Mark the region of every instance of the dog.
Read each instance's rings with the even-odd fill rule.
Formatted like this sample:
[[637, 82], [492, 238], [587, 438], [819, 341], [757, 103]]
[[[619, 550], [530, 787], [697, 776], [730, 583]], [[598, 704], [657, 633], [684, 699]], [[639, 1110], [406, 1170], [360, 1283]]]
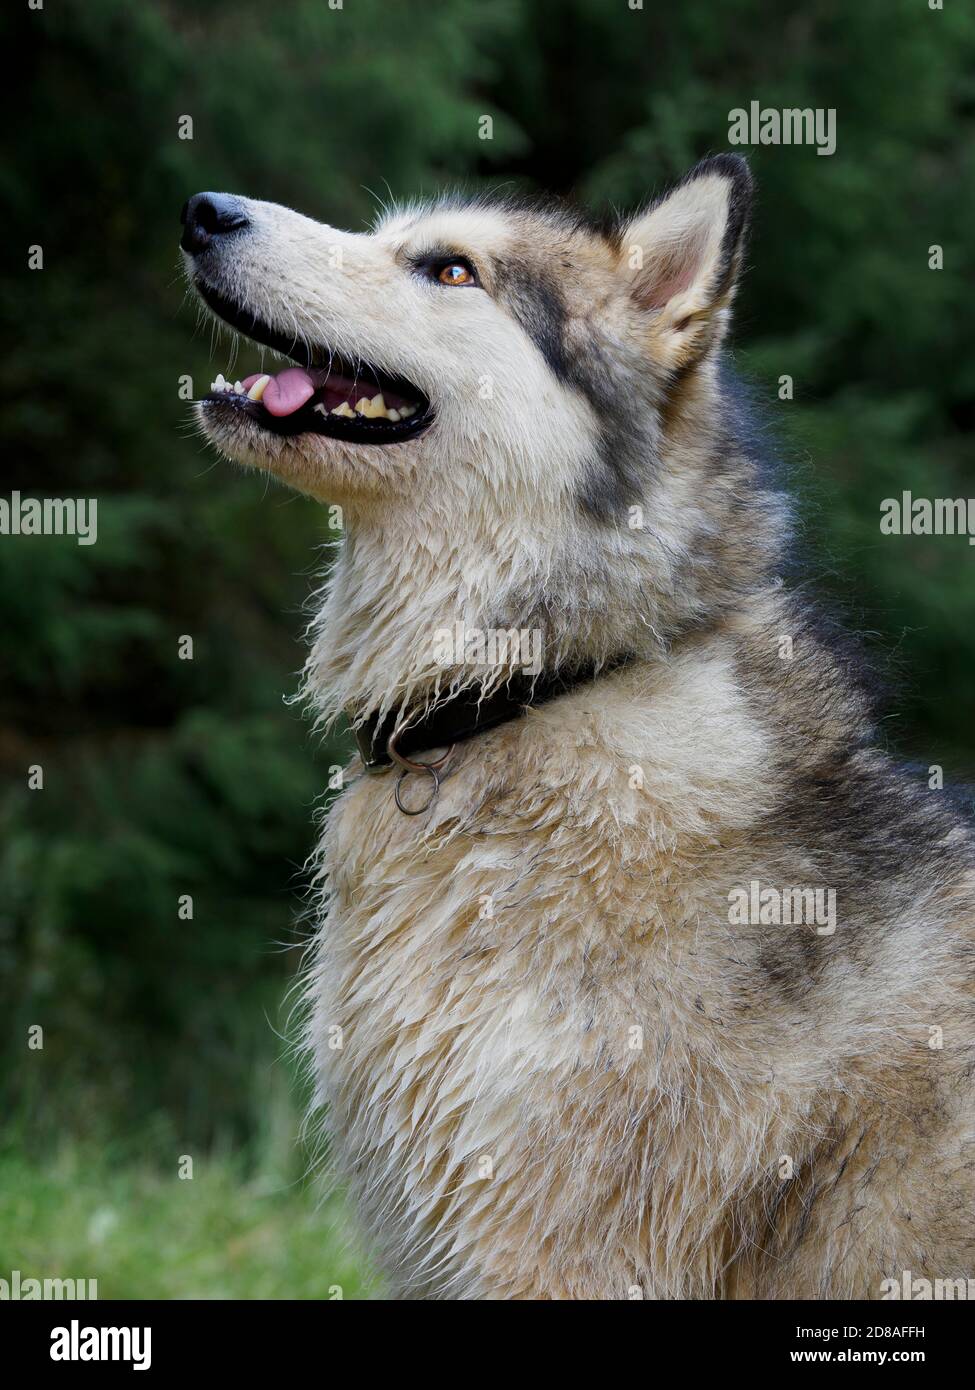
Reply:
[[414, 1299], [879, 1299], [904, 1277], [966, 1278], [975, 1273], [973, 1120], [975, 904], [971, 826], [950, 795], [890, 758], [877, 742], [875, 689], [856, 650], [790, 575], [791, 507], [724, 349], [753, 204], [753, 177], [739, 156], [716, 155], [635, 215], [608, 227], [556, 202], [451, 196], [386, 211], [370, 233], [346, 233], [265, 201], [200, 193], [184, 207], [182, 245], [191, 284], [219, 322], [289, 360], [288, 368], [216, 383], [195, 408], [203, 433], [222, 454], [342, 510], [343, 540], [317, 604], [304, 687], [322, 723], [347, 715], [361, 749], [328, 816], [312, 870], [318, 918], [304, 980], [304, 1045], [328, 1119], [333, 1153], [393, 1296]]

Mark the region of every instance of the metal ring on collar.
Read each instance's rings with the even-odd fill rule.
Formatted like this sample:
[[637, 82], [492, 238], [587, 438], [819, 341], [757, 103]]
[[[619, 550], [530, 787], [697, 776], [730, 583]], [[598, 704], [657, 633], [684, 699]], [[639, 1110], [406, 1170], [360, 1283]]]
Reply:
[[[387, 740], [387, 754], [402, 769], [395, 785], [394, 794], [397, 807], [405, 815], [420, 815], [431, 807], [440, 787], [440, 772], [453, 752], [454, 745], [450, 745], [444, 754], [429, 763], [411, 759], [400, 753], [396, 745], [399, 734], [394, 732]], [[429, 798], [422, 806], [412, 809], [403, 804], [401, 789], [404, 779], [411, 774], [430, 774], [433, 784]]]
[[423, 770], [429, 773], [433, 784], [429, 797], [423, 805], [413, 808], [409, 807], [403, 803], [401, 790], [402, 782], [416, 772], [411, 768], [403, 768], [400, 773], [395, 784], [394, 791], [395, 802], [399, 810], [404, 814], [410, 816], [421, 814], [429, 809], [437, 795], [440, 785], [440, 778], [436, 769], [431, 765], [426, 765]]

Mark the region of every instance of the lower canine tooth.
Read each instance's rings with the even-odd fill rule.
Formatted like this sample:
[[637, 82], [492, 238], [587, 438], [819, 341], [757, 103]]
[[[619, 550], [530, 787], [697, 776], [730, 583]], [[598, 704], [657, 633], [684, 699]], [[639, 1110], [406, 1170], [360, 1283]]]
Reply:
[[268, 384], [271, 379], [269, 375], [263, 375], [256, 381], [252, 385], [247, 393], [248, 398], [254, 401], [260, 401]]

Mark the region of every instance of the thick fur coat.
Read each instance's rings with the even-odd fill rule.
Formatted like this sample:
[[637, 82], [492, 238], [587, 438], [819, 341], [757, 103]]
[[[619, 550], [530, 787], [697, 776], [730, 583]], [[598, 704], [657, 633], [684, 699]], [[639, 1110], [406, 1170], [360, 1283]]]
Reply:
[[[540, 631], [545, 671], [599, 670], [568, 693], [454, 749], [429, 810], [408, 818], [393, 803], [394, 773], [369, 777], [355, 764], [324, 825], [315, 880], [320, 909], [304, 987], [307, 1051], [341, 1171], [392, 1290], [402, 1297], [530, 1299], [883, 1297], [885, 1279], [975, 1276], [973, 1112], [975, 901], [971, 828], [944, 792], [893, 763], [875, 739], [871, 696], [854, 656], [788, 577], [789, 505], [766, 465], [721, 353], [748, 223], [752, 182], [743, 161], [725, 155], [702, 163], [674, 190], [629, 221], [605, 231], [561, 209], [448, 200], [389, 213], [371, 234], [346, 234], [275, 206], [236, 198], [222, 228], [214, 215], [186, 253], [193, 279], [211, 308], [249, 336], [315, 364], [338, 355], [412, 383], [431, 422], [413, 437], [352, 439], [327, 426], [282, 434], [259, 406], [212, 393], [198, 408], [207, 435], [226, 454], [344, 509], [345, 537], [320, 603], [306, 687], [324, 720], [400, 708], [407, 723], [460, 689], [494, 690], [512, 675], [513, 660], [444, 662], [433, 641], [443, 629]], [[774, 905], [795, 890], [820, 890], [831, 917], [788, 921]]]

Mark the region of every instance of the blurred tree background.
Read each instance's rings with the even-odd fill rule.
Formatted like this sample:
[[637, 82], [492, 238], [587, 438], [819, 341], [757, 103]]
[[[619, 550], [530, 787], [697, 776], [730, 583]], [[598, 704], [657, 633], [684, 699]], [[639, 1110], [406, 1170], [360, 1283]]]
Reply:
[[[98, 497], [98, 541], [0, 537], [0, 1053], [0, 1099], [8, 1124], [8, 1206], [0, 1208], [0, 1267], [53, 1275], [59, 1262], [93, 1260], [91, 1241], [142, 1207], [176, 1230], [165, 1187], [180, 1152], [232, 1160], [233, 1176], [279, 1204], [252, 1227], [249, 1202], [236, 1227], [212, 1191], [195, 1253], [173, 1236], [172, 1264], [212, 1291], [318, 1292], [310, 1194], [286, 1186], [303, 1171], [292, 1131], [299, 1100], [280, 1032], [297, 957], [295, 916], [313, 809], [342, 744], [319, 746], [285, 700], [302, 660], [302, 609], [330, 538], [320, 508], [216, 462], [193, 435], [178, 380], [188, 372], [200, 390], [230, 359], [185, 301], [177, 253], [179, 206], [198, 189], [227, 189], [278, 201], [352, 229], [366, 225], [380, 201], [458, 182], [547, 188], [599, 206], [632, 207], [728, 142], [728, 111], [749, 105], [836, 108], [837, 153], [775, 145], [749, 151], [761, 190], [748, 273], [738, 307], [735, 358], [764, 400], [802, 499], [802, 562], [880, 653], [893, 653], [900, 690], [886, 734], [894, 748], [963, 778], [975, 768], [970, 696], [975, 640], [975, 556], [962, 538], [882, 538], [878, 507], [885, 496], [966, 497], [972, 490], [975, 156], [975, 11], [918, 0], [695, 1], [687, 7], [631, 0], [343, 0], [297, 0], [272, 8], [247, 0], [68, 0], [6, 15], [7, 51], [27, 92], [0, 176], [10, 248], [3, 283], [6, 492]], [[106, 1292], [185, 1291], [116, 1260]], [[275, 1281], [261, 1252], [277, 1241], [275, 1221], [307, 1242]], [[43, 766], [44, 791], [27, 790], [27, 767]], [[33, 1024], [45, 1027], [43, 1052], [25, 1046]], [[43, 271], [26, 268], [30, 245], [43, 246]], [[778, 399], [781, 375], [795, 378], [795, 400]], [[181, 636], [193, 636], [194, 660], [177, 659]], [[928, 269], [933, 244], [944, 246], [944, 270]], [[184, 894], [193, 896], [192, 921], [177, 915]], [[479, 138], [481, 115], [493, 117], [492, 139]], [[73, 1227], [61, 1196], [75, 1190]]]

